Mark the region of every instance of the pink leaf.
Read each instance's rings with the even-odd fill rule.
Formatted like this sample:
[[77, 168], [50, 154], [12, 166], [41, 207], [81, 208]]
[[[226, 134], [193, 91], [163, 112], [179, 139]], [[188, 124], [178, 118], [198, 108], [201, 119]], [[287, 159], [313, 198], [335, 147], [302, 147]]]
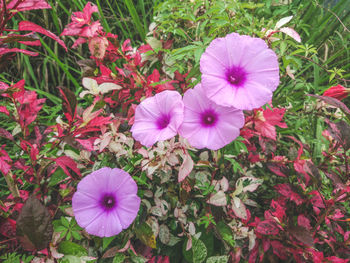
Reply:
[[321, 196], [319, 192], [315, 190], [309, 193], [310, 195], [314, 195], [310, 200], [310, 201], [313, 205], [314, 206], [320, 208], [325, 208], [325, 206]]
[[10, 86], [5, 83], [0, 81], [0, 90], [6, 91], [9, 87]]
[[249, 256], [248, 263], [255, 263], [259, 252], [259, 244], [257, 241], [255, 245], [253, 248], [250, 252]]
[[299, 34], [293, 29], [288, 27], [284, 27], [280, 29], [280, 31], [286, 34], [291, 37], [296, 41], [299, 43], [301, 43], [301, 39]]
[[0, 147], [0, 170], [5, 176], [10, 170], [11, 166], [10, 164], [12, 161], [7, 153], [4, 149], [4, 145], [1, 149]]
[[22, 53], [26, 55], [33, 56], [38, 56], [38, 53], [36, 52], [32, 52], [27, 50], [15, 48], [0, 48], [0, 56], [5, 54], [8, 53], [15, 53], [17, 52]]
[[74, 171], [74, 172], [80, 176], [81, 176], [80, 170], [78, 169], [77, 165], [73, 159], [67, 156], [62, 156], [55, 159], [57, 165], [61, 167], [67, 176], [72, 177], [68, 169], [69, 168]]
[[41, 44], [40, 40], [36, 40], [34, 41], [18, 41], [19, 43], [29, 46], [41, 46]]
[[224, 191], [221, 190], [216, 193], [211, 195], [207, 203], [217, 206], [226, 206], [227, 204], [227, 199], [225, 194]]
[[273, 253], [279, 257], [279, 258], [284, 260], [288, 258], [287, 257], [286, 251], [288, 251], [286, 247], [283, 246], [281, 242], [274, 240], [270, 242], [272, 243], [271, 244], [273, 249]]
[[328, 262], [337, 263], [348, 263], [350, 259], [342, 259], [335, 256], [332, 256], [325, 258], [330, 261]]
[[301, 215], [298, 216], [298, 225], [305, 228], [309, 230], [311, 230], [310, 220], [308, 218], [301, 214]]
[[94, 149], [93, 145], [96, 138], [91, 138], [87, 139], [76, 139], [76, 141], [78, 141], [85, 149], [89, 151], [93, 151]]
[[0, 113], [3, 113], [9, 116], [9, 112], [5, 106], [0, 106]]
[[294, 161], [294, 168], [298, 173], [303, 175], [305, 179], [305, 183], [307, 186], [310, 180], [310, 177], [305, 170], [305, 167], [304, 169], [306, 162], [306, 160], [301, 160], [297, 159], [299, 160]]
[[6, 130], [2, 128], [0, 128], [0, 137], [3, 137], [12, 141], [14, 141], [14, 139], [11, 133]]
[[272, 163], [268, 163], [267, 166], [270, 171], [279, 176], [283, 177], [287, 177], [282, 171], [286, 170], [286, 169], [285, 165], [281, 164]]
[[99, 59], [102, 59], [104, 56], [109, 43], [106, 37], [102, 37], [96, 36], [94, 37], [89, 39], [89, 43], [88, 46], [91, 54], [95, 57]]
[[18, 29], [22, 31], [31, 31], [40, 33], [47, 36], [51, 38], [61, 45], [66, 51], [68, 51], [66, 46], [62, 40], [56, 35], [49, 31], [36, 24], [29, 21], [21, 21], [19, 24], [19, 25]]
[[[25, 11], [39, 9], [51, 9], [51, 7], [46, 1], [42, 0], [24, 0], [26, 1], [22, 1], [16, 8], [17, 11]], [[7, 6], [8, 9], [12, 9], [16, 4], [19, 1], [17, 0], [12, 0]]]
[[180, 182], [184, 180], [190, 173], [192, 171], [193, 167], [194, 164], [192, 159], [187, 150], [183, 157], [183, 162], [179, 170], [178, 177], [178, 181]]
[[293, 192], [291, 186], [288, 184], [279, 184], [275, 186], [275, 189], [283, 196], [293, 201], [298, 205], [302, 204], [304, 201], [297, 193]]
[[246, 208], [242, 201], [238, 198], [237, 197], [233, 197], [232, 204], [231, 208], [236, 216], [244, 220], [246, 220], [248, 217]]
[[262, 221], [260, 221], [257, 226], [256, 231], [261, 234], [266, 235], [277, 235], [279, 232], [279, 230], [276, 224], [276, 222], [270, 219]]

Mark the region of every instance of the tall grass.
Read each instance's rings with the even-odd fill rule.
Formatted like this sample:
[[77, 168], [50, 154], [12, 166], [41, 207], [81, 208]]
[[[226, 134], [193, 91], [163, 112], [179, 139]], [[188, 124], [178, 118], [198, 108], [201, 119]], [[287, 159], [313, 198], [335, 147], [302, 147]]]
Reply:
[[[58, 94], [57, 86], [64, 86], [68, 87], [76, 92], [79, 92], [80, 86], [81, 71], [77, 63], [78, 60], [88, 58], [89, 51], [86, 45], [78, 47], [77, 49], [69, 49], [67, 53], [56, 43], [51, 39], [44, 37], [41, 40], [43, 46], [38, 48], [25, 47], [28, 49], [35, 50], [41, 54], [37, 57], [29, 57], [18, 53], [16, 62], [11, 65], [0, 77], [4, 81], [10, 82], [25, 78], [27, 86], [33, 88], [46, 97], [47, 94], [52, 94], [50, 101], [57, 103], [59, 101], [56, 95]], [[153, 10], [153, 5], [158, 0], [139, 0], [135, 1], [127, 0], [122, 1], [108, 0], [92, 0], [91, 2], [97, 5], [99, 10], [99, 14], [94, 14], [93, 19], [100, 20], [102, 25], [107, 32], [111, 32], [118, 35], [120, 42], [129, 38], [135, 46], [144, 41], [149, 25], [152, 20]], [[59, 1], [47, 0], [53, 9], [47, 10], [36, 10], [16, 15], [12, 22], [15, 29], [18, 23], [23, 20], [29, 20], [40, 25], [54, 33], [60, 35], [64, 28], [70, 21], [70, 17], [73, 12], [81, 11], [88, 1], [86, 0], [57, 0]], [[62, 37], [69, 48], [73, 43], [74, 37]]]

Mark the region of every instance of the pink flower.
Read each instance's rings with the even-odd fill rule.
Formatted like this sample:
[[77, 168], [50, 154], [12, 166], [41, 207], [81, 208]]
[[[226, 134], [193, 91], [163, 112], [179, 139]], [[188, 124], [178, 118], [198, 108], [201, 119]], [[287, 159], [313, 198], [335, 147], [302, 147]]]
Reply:
[[105, 167], [91, 173], [82, 179], [79, 183], [77, 189], [72, 198], [72, 207], [78, 225], [84, 228], [90, 234], [102, 237], [108, 237], [119, 234], [122, 230], [128, 228], [137, 216], [140, 204], [140, 199], [137, 195], [137, 185], [130, 175], [126, 172], [117, 168], [112, 169]]
[[219, 105], [226, 106], [232, 106], [239, 109], [245, 110], [249, 110], [260, 107], [271, 100], [273, 91], [277, 88], [279, 81], [279, 73], [278, 60], [276, 55], [266, 44], [262, 39], [232, 33], [223, 38], [214, 39], [210, 44], [202, 56], [200, 62], [200, 69], [202, 73], [202, 85], [208, 98]]
[[335, 98], [339, 100], [342, 100], [346, 98], [350, 92], [350, 89], [348, 89], [340, 85], [335, 86], [328, 88], [330, 89], [324, 90], [326, 91], [322, 94], [325, 96], [331, 97]]
[[206, 97], [202, 86], [199, 84], [194, 87], [194, 89], [187, 90], [183, 99], [185, 108], [184, 113], [184, 120], [179, 129], [179, 134], [183, 137], [187, 139], [190, 145], [196, 148], [208, 148], [214, 150], [221, 148], [233, 141], [239, 134], [239, 130], [244, 124], [244, 116], [242, 111], [232, 107], [226, 107], [220, 106], [211, 101]]
[[183, 120], [183, 109], [184, 107], [181, 95], [176, 91], [172, 91], [166, 90], [142, 101], [137, 107], [135, 111], [135, 118], [134, 123], [131, 129], [133, 138], [148, 147], [152, 146], [155, 142], [169, 139], [175, 136]]

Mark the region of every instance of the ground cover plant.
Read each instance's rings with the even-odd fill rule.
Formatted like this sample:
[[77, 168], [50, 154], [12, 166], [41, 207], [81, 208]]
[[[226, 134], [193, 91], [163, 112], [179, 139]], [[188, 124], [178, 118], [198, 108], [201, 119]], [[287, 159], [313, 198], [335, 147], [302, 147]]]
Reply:
[[158, 1], [10, 0], [0, 0], [0, 258], [2, 262], [318, 262], [350, 262], [350, 182], [349, 178], [350, 120], [349, 98], [350, 66], [349, 41], [350, 7], [346, 0], [332, 1], [234, 1], [174, 0]]

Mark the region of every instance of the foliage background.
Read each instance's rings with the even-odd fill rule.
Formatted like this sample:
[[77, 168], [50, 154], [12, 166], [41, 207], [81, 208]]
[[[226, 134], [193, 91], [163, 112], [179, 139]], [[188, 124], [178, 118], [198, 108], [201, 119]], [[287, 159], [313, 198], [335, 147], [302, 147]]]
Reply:
[[[302, 42], [298, 43], [281, 32], [275, 34], [282, 40], [270, 43], [280, 58], [281, 83], [274, 95], [272, 105], [287, 109], [284, 120], [289, 128], [282, 129], [277, 127], [278, 141], [275, 146], [275, 155], [287, 156], [290, 161], [296, 158], [298, 149], [287, 136], [292, 136], [301, 142], [305, 150], [301, 156], [301, 160], [310, 160], [319, 172], [310, 188], [303, 191], [298, 187], [298, 174], [290, 163], [288, 179], [274, 175], [265, 163], [252, 164], [247, 153], [240, 155], [247, 148], [239, 139], [218, 153], [206, 152], [213, 167], [196, 167], [188, 182], [193, 191], [188, 194], [184, 185], [176, 185], [170, 175], [160, 170], [152, 181], [147, 178], [145, 173], [140, 173], [138, 182], [143, 198], [156, 208], [155, 200], [165, 201], [172, 209], [165, 214], [150, 214], [144, 205], [132, 235], [134, 247], [139, 247], [138, 252], [152, 246], [154, 235], [153, 224], [158, 225], [157, 249], [153, 250], [153, 255], [167, 255], [175, 261], [203, 262], [208, 256], [227, 257], [233, 258], [243, 252], [242, 260], [249, 260], [246, 239], [240, 240], [233, 233], [234, 226], [228, 227], [228, 214], [219, 207], [203, 205], [210, 195], [215, 192], [210, 180], [213, 173], [229, 179], [231, 195], [237, 187], [238, 179], [248, 173], [264, 182], [255, 192], [241, 193], [240, 199], [258, 200], [260, 206], [251, 212], [263, 219], [265, 211], [270, 210], [270, 201], [279, 197], [274, 187], [279, 184], [289, 183], [295, 191], [309, 201], [308, 194], [316, 189], [322, 194], [325, 200], [330, 200], [334, 197], [335, 186], [325, 172], [333, 172], [343, 177], [342, 181], [346, 186], [348, 174], [338, 167], [348, 160], [348, 153], [334, 153], [335, 159], [332, 163], [323, 153], [328, 151], [332, 143], [324, 139], [322, 132], [330, 126], [324, 122], [324, 116], [335, 122], [340, 120], [349, 121], [349, 117], [337, 110], [326, 107], [305, 94], [320, 95], [331, 86], [338, 84], [348, 87], [350, 60], [349, 38], [350, 8], [348, 0], [330, 1], [307, 1], [303, 0], [285, 1], [180, 1], [170, 0], [164, 1], [132, 0], [116, 1], [92, 1], [99, 7], [99, 14], [94, 14], [94, 20], [100, 20], [105, 31], [117, 34], [120, 43], [130, 38], [133, 48], [147, 42], [161, 58], [148, 65], [142, 73], [149, 74], [155, 69], [159, 69], [168, 79], [174, 78], [176, 70], [183, 75], [188, 74], [187, 87], [191, 87], [199, 81], [199, 58], [213, 38], [225, 36], [229, 32], [265, 37], [263, 29], [273, 29], [277, 21], [284, 17], [294, 15], [288, 25], [301, 35]], [[30, 57], [20, 54], [5, 66], [0, 76], [0, 81], [7, 83], [16, 82], [23, 78], [28, 89], [34, 91], [47, 100], [37, 121], [47, 126], [56, 124], [56, 117], [62, 114], [62, 101], [57, 87], [68, 87], [77, 97], [82, 90], [81, 81], [83, 69], [78, 66], [78, 61], [89, 58], [90, 54], [86, 44], [65, 52], [55, 41], [38, 35], [44, 45], [40, 48], [27, 48], [41, 53], [39, 57]], [[108, 239], [87, 239], [66, 210], [70, 206], [69, 201], [64, 199], [66, 192], [56, 185], [65, 174], [61, 171], [49, 179], [48, 186], [52, 188], [51, 199], [60, 194], [63, 200], [53, 222], [54, 230], [62, 234], [61, 247], [66, 247], [77, 245], [74, 252], [61, 248], [65, 255], [102, 257], [107, 250], [126, 243], [128, 239], [126, 235]], [[74, 0], [49, 1], [52, 10], [37, 10], [17, 14], [8, 26], [15, 29], [21, 20], [32, 21], [59, 35], [67, 24], [72, 13], [82, 9], [88, 1]], [[118, 166], [129, 169], [130, 173], [137, 171], [142, 157], [136, 154], [130, 158], [111, 159], [107, 156], [95, 157], [98, 165]], [[201, 231], [202, 237], [192, 239], [192, 250], [186, 251], [187, 238], [183, 238], [173, 246], [168, 246], [170, 237], [175, 243], [180, 225], [186, 225], [188, 234], [191, 230], [193, 223], [197, 233]], [[134, 262], [142, 262], [142, 257], [137, 257], [129, 250], [114, 256], [113, 262], [124, 262], [125, 258]], [[17, 148], [1, 137], [0, 141], [12, 159], [18, 158]], [[19, 248], [19, 252], [6, 255], [3, 259], [12, 262], [22, 256], [28, 261], [33, 258]], [[4, 177], [0, 177], [1, 200], [5, 200], [10, 192]], [[271, 248], [270, 253], [264, 258], [265, 262], [276, 262], [284, 257]], [[286, 206], [296, 213], [312, 213], [312, 208], [305, 200], [305, 207]], [[10, 131], [16, 127], [1, 113], [0, 125]], [[336, 252], [330, 247], [325, 248], [320, 245], [319, 250], [327, 255], [348, 255]], [[340, 209], [349, 218], [349, 200], [334, 208]], [[196, 164], [202, 159], [201, 152], [192, 152], [192, 157]], [[69, 48], [74, 43], [73, 37], [61, 37]], [[183, 218], [174, 216], [174, 209], [178, 211], [188, 209]], [[90, 106], [92, 100], [79, 100], [82, 109]], [[337, 223], [344, 228], [343, 236], [349, 231], [348, 222]], [[172, 41], [172, 48], [163, 48], [159, 43], [164, 43], [168, 40]], [[32, 191], [36, 187], [25, 183], [23, 190]], [[337, 242], [347, 244], [345, 238], [336, 235]], [[322, 227], [331, 230], [336, 226], [322, 223]], [[233, 158], [220, 158], [216, 154], [221, 155], [236, 156]], [[254, 143], [260, 149], [259, 141], [256, 137]], [[342, 101], [348, 106], [349, 97]], [[213, 235], [207, 229], [219, 232]], [[5, 218], [10, 215], [5, 213], [1, 216]], [[3, 251], [10, 252], [5, 245]], [[101, 261], [112, 262], [112, 258]], [[147, 225], [142, 218], [148, 218]], [[267, 158], [268, 151], [262, 154]], [[87, 174], [90, 168], [82, 171]], [[291, 231], [285, 230], [285, 236]], [[58, 155], [57, 151], [49, 154]]]

